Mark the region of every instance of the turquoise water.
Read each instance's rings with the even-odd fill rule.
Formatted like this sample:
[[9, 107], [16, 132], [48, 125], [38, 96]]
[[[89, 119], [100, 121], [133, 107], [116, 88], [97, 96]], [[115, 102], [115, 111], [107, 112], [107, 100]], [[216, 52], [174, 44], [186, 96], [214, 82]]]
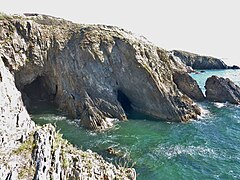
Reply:
[[[240, 179], [240, 106], [231, 105], [226, 103], [209, 103], [205, 102], [200, 104], [204, 111], [204, 115], [198, 120], [191, 121], [187, 123], [173, 123], [156, 121], [142, 115], [133, 113], [129, 115], [129, 121], [125, 122], [120, 122], [112, 129], [103, 133], [96, 133], [89, 131], [77, 126], [77, 123], [67, 119], [64, 115], [54, 109], [51, 105], [40, 106], [34, 106], [31, 112], [34, 120], [37, 124], [54, 123], [66, 139], [81, 149], [91, 149], [103, 155], [107, 160], [115, 162], [115, 158], [107, 153], [106, 150], [110, 145], [124, 154], [130, 159], [130, 164], [135, 161], [136, 163], [135, 167], [138, 175], [138, 179], [146, 180], [157, 179]], [[223, 71], [207, 71], [202, 74], [191, 74], [199, 83], [203, 89], [206, 78], [214, 74], [230, 78], [240, 86], [240, 70], [225, 70]]]

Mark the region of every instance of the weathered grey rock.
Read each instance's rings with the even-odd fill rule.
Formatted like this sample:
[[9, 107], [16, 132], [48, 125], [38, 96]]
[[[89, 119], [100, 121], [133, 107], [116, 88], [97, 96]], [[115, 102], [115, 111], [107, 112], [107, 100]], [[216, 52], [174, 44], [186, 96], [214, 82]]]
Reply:
[[189, 66], [193, 68], [194, 69], [228, 69], [228, 66], [220, 59], [215, 58], [213, 57], [207, 56], [203, 56], [188, 52], [184, 51], [176, 50], [171, 51], [171, 53], [177, 57], [187, 66]]
[[48, 180], [51, 179], [55, 180], [64, 179], [110, 179], [108, 180], [117, 179], [129, 179], [133, 180], [136, 179], [136, 173], [133, 168], [124, 166], [116, 166], [106, 161], [99, 155], [90, 150], [86, 151], [83, 151], [74, 147], [62, 138], [60, 134], [56, 132], [55, 128], [52, 125], [48, 124], [41, 127], [37, 127], [33, 132], [21, 145], [14, 148], [3, 156], [0, 153], [0, 171], [1, 179], [15, 180], [16, 179], [29, 179], [40, 180], [44, 179]]
[[208, 78], [206, 82], [205, 89], [206, 87], [206, 97], [209, 101], [220, 102], [229, 102], [235, 104], [240, 104], [240, 88], [229, 79], [227, 77], [226, 79], [221, 77], [213, 76], [209, 78]]
[[0, 72], [1, 76], [0, 87], [0, 139], [0, 148], [4, 153], [8, 153], [8, 150], [18, 145], [22, 141], [23, 141], [30, 131], [34, 130], [35, 124], [30, 118], [23, 104], [21, 97], [21, 93], [17, 89], [14, 82], [14, 77], [10, 72], [4, 65], [2, 58], [0, 56]]
[[102, 157], [95, 153], [90, 150], [84, 152], [75, 148], [66, 141], [61, 138], [60, 134], [56, 133], [55, 128], [50, 124], [42, 126], [44, 127], [35, 132], [34, 137], [35, 148], [33, 152], [33, 157], [36, 163], [36, 170], [35, 174], [34, 179], [94, 179], [136, 179], [136, 174], [135, 170], [131, 168], [121, 167], [117, 168], [112, 164], [105, 161]]
[[21, 166], [26, 164], [26, 158], [21, 157], [16, 155], [12, 155], [12, 151], [21, 146], [21, 143], [27, 139], [30, 132], [34, 130], [35, 124], [30, 118], [24, 106], [22, 101], [21, 94], [17, 89], [15, 85], [14, 78], [7, 67], [4, 64], [4, 59], [0, 58], [0, 72], [1, 76], [0, 85], [0, 179], [18, 179], [18, 168]]
[[197, 81], [192, 78], [188, 73], [180, 71], [175, 71], [173, 78], [173, 79], [177, 86], [183, 94], [185, 94], [192, 99], [193, 99], [197, 101], [204, 101], [205, 98], [202, 92], [197, 83]]
[[[85, 152], [73, 147], [56, 132], [54, 127], [50, 125], [46, 125], [42, 127], [36, 127], [34, 122], [30, 118], [22, 101], [21, 94], [15, 86], [14, 74], [16, 77], [18, 71], [29, 73], [23, 81], [26, 84], [35, 80], [42, 70], [43, 64], [41, 57], [42, 52], [32, 47], [30, 40], [39, 41], [39, 39], [30, 39], [30, 31], [31, 27], [29, 22], [26, 22], [26, 32], [23, 27], [11, 17], [6, 16], [6, 20], [0, 21], [0, 98], [0, 179], [14, 180], [17, 179], [102, 179], [136, 179], [136, 173], [133, 168], [121, 167], [117, 167], [112, 164], [105, 161], [102, 157], [95, 153], [91, 152]], [[32, 90], [41, 90], [39, 95], [42, 99], [46, 99], [47, 93], [40, 93], [46, 87], [43, 85]], [[25, 63], [30, 63], [28, 57], [32, 57], [34, 65], [28, 66]], [[32, 99], [37, 94], [30, 94]], [[12, 29], [15, 25], [16, 30]], [[34, 55], [38, 54], [39, 58]], [[112, 121], [106, 120], [110, 123]]]
[[[112, 125], [112, 119], [124, 120], [127, 118], [123, 106], [119, 101], [119, 92], [123, 93], [128, 99], [133, 109], [158, 118], [170, 121], [186, 121], [191, 118], [196, 118], [199, 113], [189, 99], [184, 98], [182, 93], [178, 89], [173, 81], [173, 70], [172, 66], [173, 62], [169, 57], [166, 51], [155, 46], [143, 38], [137, 37], [131, 33], [116, 27], [105, 26], [101, 25], [78, 25], [64, 20], [51, 17], [33, 14], [34, 16], [28, 15], [28, 17], [17, 17], [6, 20], [0, 22], [1, 26], [1, 31], [0, 40], [4, 42], [0, 46], [1, 51], [0, 55], [11, 72], [15, 74], [16, 83], [18, 88], [28, 96], [45, 100], [50, 100], [74, 118], [81, 118], [80, 124], [92, 129], [106, 129]], [[35, 91], [37, 94], [30, 94]], [[33, 91], [29, 91], [32, 87]]]

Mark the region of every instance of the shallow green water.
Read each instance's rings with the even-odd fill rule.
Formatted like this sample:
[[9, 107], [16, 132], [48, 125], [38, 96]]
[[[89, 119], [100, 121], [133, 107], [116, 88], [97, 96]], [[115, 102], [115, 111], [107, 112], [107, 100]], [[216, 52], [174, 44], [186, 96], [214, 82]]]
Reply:
[[[31, 113], [34, 120], [37, 124], [55, 123], [64, 137], [77, 146], [83, 149], [91, 149], [101, 154], [110, 162], [114, 158], [106, 153], [106, 149], [111, 145], [129, 155], [132, 161], [136, 161], [135, 167], [138, 174], [138, 179], [205, 179], [240, 179], [240, 107], [232, 105], [220, 103], [209, 103], [205, 102], [200, 104], [204, 111], [204, 115], [197, 121], [192, 121], [184, 124], [180, 123], [172, 123], [155, 121], [139, 114], [131, 114], [129, 122], [119, 122], [113, 129], [103, 133], [95, 133], [85, 130], [69, 120], [62, 114], [49, 105], [41, 106], [33, 106]], [[240, 70], [227, 70], [223, 71], [208, 71], [202, 74], [191, 74], [199, 83], [203, 89], [206, 78], [214, 74], [230, 78], [240, 86]]]

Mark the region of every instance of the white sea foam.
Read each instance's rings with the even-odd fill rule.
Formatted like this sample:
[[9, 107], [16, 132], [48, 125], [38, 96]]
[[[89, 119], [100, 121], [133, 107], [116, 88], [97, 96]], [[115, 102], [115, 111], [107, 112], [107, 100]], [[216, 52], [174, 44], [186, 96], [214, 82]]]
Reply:
[[55, 115], [49, 114], [50, 115], [46, 115], [39, 117], [39, 119], [44, 120], [51, 120], [49, 119], [56, 121], [66, 120], [67, 118], [64, 116]]
[[169, 159], [173, 158], [179, 155], [187, 155], [194, 156], [196, 155], [205, 156], [203, 157], [208, 156], [214, 157], [212, 156], [217, 156], [217, 153], [212, 149], [207, 147], [201, 146], [185, 146], [181, 145], [171, 146], [169, 147], [160, 145], [157, 149], [154, 150], [154, 154], [158, 156], [162, 156], [163, 155], [167, 157]]
[[199, 106], [201, 110], [201, 115], [197, 117], [199, 118], [197, 119], [205, 119], [205, 118], [210, 116], [211, 114], [211, 112], [203, 107], [201, 106]]
[[78, 126], [79, 124], [77, 120], [67, 120], [66, 122], [71, 125]]
[[220, 108], [227, 106], [226, 105], [226, 103], [222, 103], [216, 102], [214, 104], [215, 107]]

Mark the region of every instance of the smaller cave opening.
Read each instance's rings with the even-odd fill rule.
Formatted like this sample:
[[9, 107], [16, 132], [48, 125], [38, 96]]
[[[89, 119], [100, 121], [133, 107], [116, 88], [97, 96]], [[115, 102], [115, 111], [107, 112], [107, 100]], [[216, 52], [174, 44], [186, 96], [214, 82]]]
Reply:
[[24, 103], [28, 108], [32, 106], [30, 105], [39, 102], [50, 102], [54, 100], [55, 96], [55, 94], [50, 93], [49, 89], [46, 83], [46, 78], [42, 76], [38, 76], [34, 81], [29, 84], [25, 85], [23, 89], [22, 90], [22, 96]]
[[133, 110], [131, 105], [132, 103], [126, 95], [120, 90], [118, 90], [117, 93], [117, 99], [120, 103], [122, 107], [126, 113], [129, 113]]

